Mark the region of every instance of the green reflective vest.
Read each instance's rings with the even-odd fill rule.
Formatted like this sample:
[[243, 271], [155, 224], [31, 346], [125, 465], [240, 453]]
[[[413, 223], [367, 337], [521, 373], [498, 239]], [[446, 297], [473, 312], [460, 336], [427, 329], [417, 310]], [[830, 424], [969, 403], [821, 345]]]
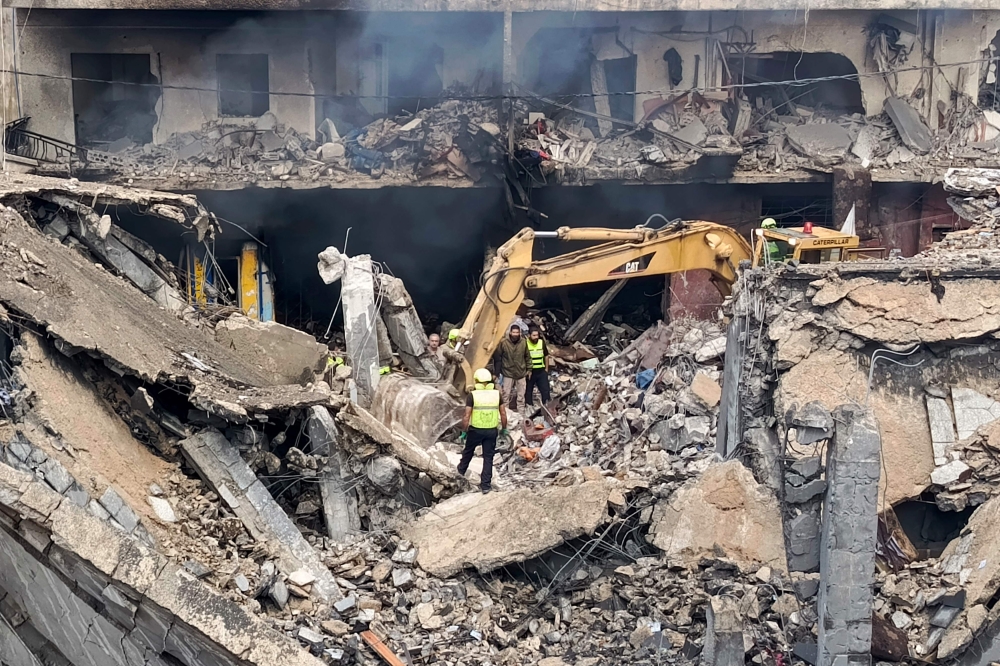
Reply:
[[501, 402], [501, 395], [499, 390], [493, 389], [480, 389], [472, 391], [473, 411], [469, 424], [473, 428], [485, 430], [498, 428], [500, 421], [499, 407]]
[[544, 369], [545, 365], [544, 360], [544, 342], [540, 339], [534, 343], [529, 339], [527, 342], [527, 346], [529, 351], [529, 355], [531, 359], [531, 369]]

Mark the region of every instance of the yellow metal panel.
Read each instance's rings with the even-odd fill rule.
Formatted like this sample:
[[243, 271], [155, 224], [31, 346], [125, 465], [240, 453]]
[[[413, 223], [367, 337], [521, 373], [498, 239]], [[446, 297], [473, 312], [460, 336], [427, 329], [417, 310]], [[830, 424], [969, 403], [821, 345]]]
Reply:
[[200, 305], [207, 305], [208, 302], [204, 287], [205, 287], [205, 268], [204, 264], [200, 258], [196, 256], [194, 258], [194, 301]]
[[259, 320], [258, 295], [258, 274], [259, 266], [257, 245], [253, 241], [243, 244], [239, 262], [239, 301], [241, 310], [251, 319]]

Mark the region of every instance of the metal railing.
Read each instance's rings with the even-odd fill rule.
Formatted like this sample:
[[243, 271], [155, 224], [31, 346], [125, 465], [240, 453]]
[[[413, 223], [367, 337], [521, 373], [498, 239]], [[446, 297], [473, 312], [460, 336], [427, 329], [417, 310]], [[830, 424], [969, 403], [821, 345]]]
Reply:
[[65, 164], [70, 169], [73, 158], [77, 155], [79, 150], [75, 145], [33, 132], [26, 129], [30, 117], [24, 117], [6, 124], [4, 132], [4, 146], [7, 153], [13, 155], [48, 163]]

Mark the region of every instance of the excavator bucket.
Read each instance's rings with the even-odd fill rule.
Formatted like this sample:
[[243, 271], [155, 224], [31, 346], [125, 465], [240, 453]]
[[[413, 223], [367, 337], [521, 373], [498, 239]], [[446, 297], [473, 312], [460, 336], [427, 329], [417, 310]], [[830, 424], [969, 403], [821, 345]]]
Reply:
[[400, 431], [411, 439], [426, 447], [435, 444], [445, 432], [460, 422], [463, 410], [458, 401], [436, 386], [399, 374], [389, 374], [380, 379], [370, 410], [373, 416], [395, 431]]

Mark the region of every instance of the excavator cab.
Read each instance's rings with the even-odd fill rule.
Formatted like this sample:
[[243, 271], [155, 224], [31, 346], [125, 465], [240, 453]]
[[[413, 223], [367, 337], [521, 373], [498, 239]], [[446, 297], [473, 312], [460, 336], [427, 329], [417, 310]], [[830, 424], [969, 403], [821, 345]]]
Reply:
[[754, 239], [753, 266], [757, 267], [763, 264], [788, 261], [793, 259], [801, 263], [822, 263], [855, 260], [861, 257], [860, 240], [857, 236], [807, 223], [804, 227], [779, 228], [775, 227], [761, 227], [754, 230]]

